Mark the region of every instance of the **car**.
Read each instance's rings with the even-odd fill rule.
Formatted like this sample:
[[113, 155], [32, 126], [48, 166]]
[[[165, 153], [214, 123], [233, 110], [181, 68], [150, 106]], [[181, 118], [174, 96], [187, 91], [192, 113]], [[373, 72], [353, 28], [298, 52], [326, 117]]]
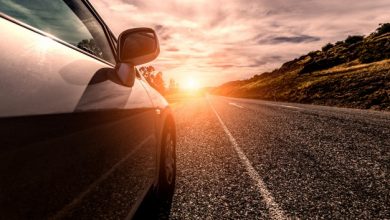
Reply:
[[152, 198], [156, 201], [167, 201], [172, 197], [176, 177], [176, 132], [174, 116], [167, 102], [155, 89], [151, 88], [137, 70], [137, 66], [154, 60], [160, 52], [157, 34], [153, 29], [143, 27], [124, 30], [117, 39], [88, 0], [44, 0], [38, 1], [16, 0], [0, 0], [0, 27], [1, 31], [0, 50], [0, 219], [132, 219], [144, 198]]

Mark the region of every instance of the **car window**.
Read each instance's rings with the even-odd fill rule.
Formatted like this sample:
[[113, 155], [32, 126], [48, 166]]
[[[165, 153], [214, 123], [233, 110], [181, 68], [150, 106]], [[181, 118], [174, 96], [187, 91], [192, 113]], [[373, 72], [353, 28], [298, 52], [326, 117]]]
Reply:
[[38, 1], [24, 0], [0, 0], [0, 11], [23, 22], [48, 33], [62, 40], [111, 63], [116, 63], [110, 46], [105, 35], [103, 28], [93, 15], [81, 1], [73, 0], [42, 0]]

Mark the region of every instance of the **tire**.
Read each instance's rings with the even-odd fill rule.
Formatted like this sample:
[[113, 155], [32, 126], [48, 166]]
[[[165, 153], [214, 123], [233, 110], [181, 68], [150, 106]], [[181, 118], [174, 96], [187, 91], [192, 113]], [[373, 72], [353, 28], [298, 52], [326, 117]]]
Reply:
[[161, 151], [160, 157], [159, 176], [157, 190], [157, 196], [159, 201], [164, 203], [167, 202], [171, 202], [173, 195], [175, 186], [176, 178], [176, 134], [174, 126], [168, 122], [164, 129], [163, 133]]

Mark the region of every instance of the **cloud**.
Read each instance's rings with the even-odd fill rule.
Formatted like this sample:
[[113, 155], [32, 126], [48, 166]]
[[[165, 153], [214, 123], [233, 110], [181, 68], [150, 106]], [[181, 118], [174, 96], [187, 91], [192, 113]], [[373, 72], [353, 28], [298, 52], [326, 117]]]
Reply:
[[195, 1], [191, 0], [132, 0], [91, 0], [91, 2], [106, 21], [117, 36], [125, 29], [143, 26], [153, 27], [159, 35], [161, 47], [161, 53], [158, 59], [152, 63], [158, 69], [163, 71], [166, 78], [175, 78], [179, 83], [190, 75], [209, 85], [216, 85], [231, 80], [246, 78], [277, 68], [283, 63], [306, 53], [320, 48], [327, 43], [345, 39], [349, 35], [365, 35], [375, 30], [379, 23], [389, 22], [390, 1], [386, 0], [367, 1], [363, 0], [293, 0], [199, 0]]
[[117, 4], [109, 6], [109, 8], [111, 11], [115, 11], [119, 13], [123, 12], [126, 13], [130, 13], [136, 11], [138, 8], [136, 6], [129, 4]]
[[291, 43], [304, 43], [318, 41], [322, 38], [306, 35], [299, 35], [297, 36], [279, 36], [271, 37], [263, 39], [259, 39], [257, 42], [260, 44], [272, 44]]
[[175, 52], [179, 51], [179, 49], [175, 47], [171, 46], [173, 47], [166, 48], [166, 51]]
[[170, 29], [162, 25], [159, 24], [154, 26], [154, 29], [157, 33], [159, 37], [160, 38], [164, 41], [165, 41], [169, 40], [171, 36], [170, 35]]

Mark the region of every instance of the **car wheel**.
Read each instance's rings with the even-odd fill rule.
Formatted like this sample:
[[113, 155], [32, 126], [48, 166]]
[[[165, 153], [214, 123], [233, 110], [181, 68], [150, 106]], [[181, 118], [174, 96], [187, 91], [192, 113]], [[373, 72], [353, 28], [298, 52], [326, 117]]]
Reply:
[[165, 128], [163, 134], [162, 144], [161, 149], [159, 179], [158, 183], [157, 194], [158, 198], [163, 201], [171, 200], [174, 190], [176, 178], [176, 135], [174, 127], [169, 123]]

